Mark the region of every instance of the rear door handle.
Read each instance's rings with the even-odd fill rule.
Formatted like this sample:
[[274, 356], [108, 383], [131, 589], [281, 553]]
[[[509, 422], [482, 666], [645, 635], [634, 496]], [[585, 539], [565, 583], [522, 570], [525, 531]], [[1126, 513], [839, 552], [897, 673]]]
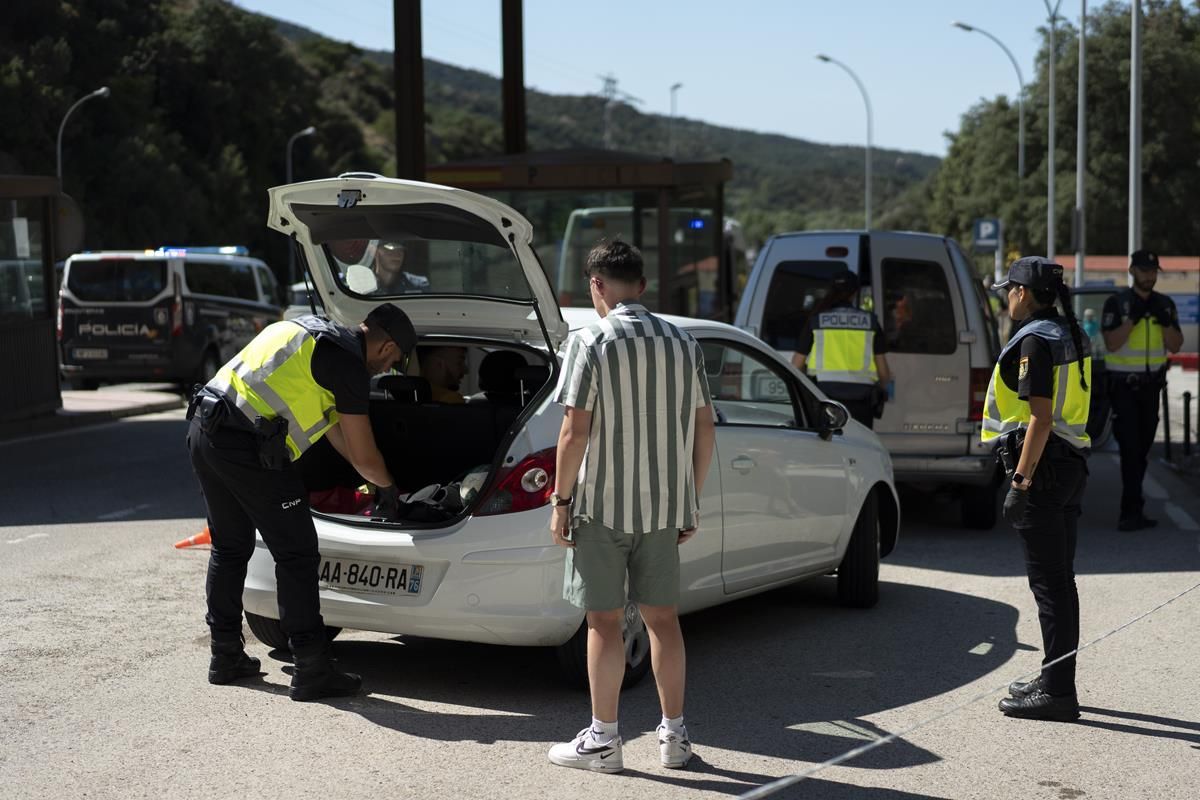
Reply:
[[730, 466], [735, 470], [741, 472], [748, 472], [754, 469], [757, 466], [755, 460], [747, 456], [740, 456], [733, 459]]

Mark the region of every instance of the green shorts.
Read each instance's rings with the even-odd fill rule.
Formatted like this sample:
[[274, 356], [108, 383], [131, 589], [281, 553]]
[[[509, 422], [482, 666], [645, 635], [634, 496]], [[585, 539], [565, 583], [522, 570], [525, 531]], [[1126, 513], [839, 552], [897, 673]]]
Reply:
[[602, 611], [624, 608], [626, 601], [626, 577], [628, 577], [629, 599], [637, 603], [653, 606], [673, 606], [678, 604], [680, 585], [678, 530], [673, 528], [642, 534], [628, 534], [613, 530], [595, 522], [586, 522], [575, 529], [573, 536], [575, 546], [567, 551], [563, 598], [576, 606], [589, 611]]

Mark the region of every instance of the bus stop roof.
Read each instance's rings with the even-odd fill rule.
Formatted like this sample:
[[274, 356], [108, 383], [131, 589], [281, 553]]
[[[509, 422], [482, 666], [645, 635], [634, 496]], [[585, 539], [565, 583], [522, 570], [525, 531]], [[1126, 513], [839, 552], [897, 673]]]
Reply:
[[665, 157], [599, 149], [564, 149], [501, 155], [468, 161], [446, 163], [426, 168], [426, 181], [473, 190], [552, 190], [669, 189], [677, 186], [720, 185], [732, 179], [732, 162], [727, 159], [711, 162], [678, 162]]

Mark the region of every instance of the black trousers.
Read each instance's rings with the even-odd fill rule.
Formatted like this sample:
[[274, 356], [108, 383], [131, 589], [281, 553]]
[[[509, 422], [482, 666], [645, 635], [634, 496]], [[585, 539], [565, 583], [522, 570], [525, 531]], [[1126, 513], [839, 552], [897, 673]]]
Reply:
[[840, 382], [818, 382], [819, 388], [831, 399], [835, 400], [845, 406], [854, 420], [871, 429], [875, 420], [874, 413], [874, 395], [875, 387], [866, 385]]
[[[1036, 601], [1043, 642], [1045, 664], [1077, 648], [1079, 643], [1079, 602], [1074, 570], [1080, 503], [1086, 486], [1088, 473], [1086, 459], [1052, 435], [1034, 476], [1027, 508], [1023, 519], [1015, 526], [1022, 539], [1029, 585]], [[1044, 689], [1055, 696], [1075, 693], [1076, 658], [1072, 657], [1043, 670]]]
[[207, 574], [206, 591], [208, 609], [206, 617], [214, 641], [237, 639], [241, 635], [242, 597], [249, 559], [254, 551], [256, 527], [274, 558], [281, 627], [290, 639], [293, 650], [315, 647], [326, 639], [319, 603], [318, 588], [319, 557], [316, 534], [307, 500], [307, 492], [297, 469], [290, 464], [285, 470], [268, 470], [259, 464], [254, 434], [226, 427], [207, 435], [194, 420], [187, 436], [191, 460], [207, 506], [212, 545]]
[[1121, 519], [1140, 516], [1144, 506], [1142, 486], [1148, 462], [1148, 456], [1153, 444], [1159, 420], [1159, 401], [1161, 389], [1157, 382], [1130, 386], [1121, 374], [1114, 374], [1110, 382], [1109, 389], [1114, 414], [1113, 431], [1119, 445], [1122, 488], [1120, 515]]

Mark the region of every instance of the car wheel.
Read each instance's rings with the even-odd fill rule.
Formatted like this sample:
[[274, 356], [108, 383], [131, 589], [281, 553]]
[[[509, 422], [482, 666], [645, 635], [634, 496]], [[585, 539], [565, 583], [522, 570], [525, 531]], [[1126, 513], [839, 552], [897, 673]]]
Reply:
[[[273, 649], [289, 651], [288, 635], [283, 631], [279, 620], [246, 612], [245, 615], [248, 626], [255, 637], [262, 643]], [[342, 629], [337, 627], [326, 626], [325, 629], [328, 640], [333, 641]]]
[[993, 480], [982, 486], [968, 486], [963, 489], [960, 498], [961, 523], [966, 528], [976, 530], [990, 530], [994, 528], [998, 519], [998, 494], [999, 480]]
[[88, 391], [96, 391], [100, 385], [99, 379], [78, 379], [71, 382], [71, 388], [74, 389]]
[[[636, 603], [630, 602], [626, 604], [623, 620], [623, 633], [625, 657], [625, 671], [622, 682], [622, 689], [633, 686], [643, 679], [651, 666], [649, 634]], [[579, 688], [588, 688], [587, 651], [588, 628], [585, 620], [570, 640], [555, 649], [565, 678], [571, 684]]]
[[195, 381], [201, 385], [205, 385], [216, 376], [222, 365], [217, 351], [211, 349], [205, 352]]
[[880, 558], [880, 537], [877, 498], [873, 490], [867, 497], [860, 511], [844, 556], [837, 573], [837, 588], [838, 598], [842, 605], [857, 608], [869, 608], [877, 605]]

